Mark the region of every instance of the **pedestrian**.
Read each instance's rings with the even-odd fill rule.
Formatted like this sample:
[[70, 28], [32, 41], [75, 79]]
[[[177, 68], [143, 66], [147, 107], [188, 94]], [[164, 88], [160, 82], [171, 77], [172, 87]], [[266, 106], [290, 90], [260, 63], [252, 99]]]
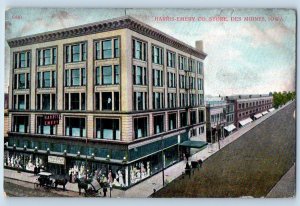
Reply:
[[104, 185], [103, 190], [104, 197], [106, 197], [107, 189], [106, 185], [105, 187]]
[[34, 166], [34, 174], [36, 177], [37, 173], [37, 168], [38, 167]]
[[73, 170], [70, 174], [69, 178], [69, 182], [72, 183]]

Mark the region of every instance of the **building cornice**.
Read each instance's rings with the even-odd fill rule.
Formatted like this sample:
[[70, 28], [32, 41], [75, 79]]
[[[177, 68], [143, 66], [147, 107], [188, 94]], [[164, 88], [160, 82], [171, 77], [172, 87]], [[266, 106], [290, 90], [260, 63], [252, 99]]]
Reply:
[[111, 19], [94, 23], [87, 24], [48, 32], [32, 35], [11, 39], [7, 41], [11, 48], [29, 45], [46, 42], [48, 42], [70, 38], [93, 34], [115, 30], [120, 29], [129, 29], [138, 33], [166, 44], [177, 49], [190, 54], [201, 59], [205, 59], [207, 54], [185, 43], [174, 38], [169, 35], [142, 22], [130, 16], [125, 16], [119, 18]]

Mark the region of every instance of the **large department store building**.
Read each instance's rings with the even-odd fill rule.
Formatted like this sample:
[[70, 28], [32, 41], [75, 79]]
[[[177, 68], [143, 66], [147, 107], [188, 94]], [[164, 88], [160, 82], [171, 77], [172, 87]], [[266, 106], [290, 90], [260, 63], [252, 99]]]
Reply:
[[179, 161], [182, 156], [182, 143], [191, 139], [205, 140], [205, 133], [204, 78], [203, 61], [207, 55], [201, 50], [202, 41], [197, 41], [198, 49], [192, 47], [129, 16], [119, 18], [9, 40], [11, 65], [9, 100], [9, 120], [8, 145], [5, 149], [5, 159], [4, 163], [6, 167], [32, 171], [34, 166], [37, 165], [56, 174], [68, 174], [72, 171], [80, 176], [85, 174], [92, 175], [96, 170], [105, 176], [111, 170], [114, 177], [118, 176], [114, 182], [115, 186], [129, 187]]

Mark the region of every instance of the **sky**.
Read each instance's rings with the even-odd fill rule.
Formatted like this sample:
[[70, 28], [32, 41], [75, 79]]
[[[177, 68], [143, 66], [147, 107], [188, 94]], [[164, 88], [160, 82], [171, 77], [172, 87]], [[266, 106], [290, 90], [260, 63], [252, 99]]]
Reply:
[[[125, 9], [90, 9], [44, 9], [22, 8], [15, 8], [6, 10], [5, 29], [5, 36], [6, 40], [12, 38], [18, 37], [80, 25], [122, 16], [129, 15], [182, 41], [194, 47], [196, 40], [203, 40], [204, 46], [204, 52], [208, 54], [204, 62], [204, 66], [205, 78], [204, 82], [205, 94], [214, 96], [219, 95], [223, 96], [237, 94], [263, 94], [276, 91], [295, 91], [296, 66], [295, 62], [296, 54], [296, 18], [294, 10], [282, 9]], [[196, 17], [204, 17], [208, 19], [212, 17], [227, 17], [228, 20], [232, 17], [240, 17], [242, 21], [176, 21], [157, 21], [154, 17]], [[5, 49], [5, 89], [8, 85], [10, 64], [9, 47], [6, 42]], [[247, 17], [264, 17], [265, 21], [246, 21], [244, 18]], [[280, 21], [270, 21], [268, 17], [276, 17], [280, 17]]]

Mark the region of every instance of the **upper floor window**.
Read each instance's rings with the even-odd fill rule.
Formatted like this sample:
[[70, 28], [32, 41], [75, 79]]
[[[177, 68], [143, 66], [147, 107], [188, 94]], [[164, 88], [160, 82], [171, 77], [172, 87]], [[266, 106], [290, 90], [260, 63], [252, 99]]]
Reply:
[[182, 127], [187, 126], [187, 112], [181, 112], [180, 115], [180, 126]]
[[119, 111], [119, 103], [120, 105], [119, 96], [119, 92], [96, 92], [95, 95], [95, 109], [98, 110], [110, 110]]
[[64, 97], [65, 105], [65, 110], [85, 110], [86, 108], [86, 102], [85, 93], [65, 93], [65, 99]]
[[69, 87], [70, 86], [85, 86], [86, 84], [86, 69], [84, 68], [77, 68], [75, 69], [65, 69], [65, 86]]
[[21, 115], [23, 116], [13, 116], [13, 128], [12, 128], [14, 132], [27, 133], [29, 133], [29, 116], [25, 116]]
[[84, 42], [82, 43], [80, 43], [69, 45], [66, 46], [66, 62], [69, 63], [73, 62], [86, 61], [86, 43]]
[[137, 66], [133, 65], [133, 84], [136, 85], [146, 85], [147, 83], [147, 68], [145, 67]]
[[153, 101], [153, 109], [162, 109], [164, 105], [164, 94], [159, 92], [154, 92], [153, 95], [153, 99], [152, 97]]
[[120, 70], [119, 65], [110, 65], [108, 66], [96, 67], [96, 77], [95, 81], [96, 85], [106, 85], [119, 84], [120, 80]]
[[175, 68], [175, 62], [176, 64], [175, 59], [176, 59], [175, 56], [176, 56], [175, 53], [168, 51], [167, 54], [167, 66], [170, 67]]
[[190, 114], [190, 124], [193, 125], [191, 124], [196, 124], [196, 111], [191, 111]]
[[169, 130], [172, 130], [177, 128], [177, 114], [175, 113], [170, 114], [168, 115], [169, 123]]
[[176, 74], [171, 72], [168, 72], [168, 87], [170, 87], [175, 88], [176, 86]]
[[203, 79], [199, 78], [198, 79], [198, 90], [203, 90]]
[[187, 58], [183, 56], [179, 55], [178, 56], [178, 65], [180, 70], [187, 70]]
[[195, 60], [190, 58], [189, 61], [189, 71], [194, 72], [195, 72], [196, 68], [195, 70]]
[[147, 48], [146, 43], [135, 39], [133, 39], [133, 58], [145, 61], [147, 60]]
[[56, 85], [56, 71], [45, 71], [43, 72], [38, 72], [37, 75], [37, 87], [40, 88], [46, 88], [55, 87]]
[[179, 86], [181, 89], [185, 89], [186, 87], [186, 76], [184, 75], [179, 75]]
[[162, 87], [163, 85], [163, 70], [161, 70], [153, 69], [153, 74], [152, 72], [153, 80], [153, 86], [155, 86]]
[[14, 105], [14, 109], [23, 110], [29, 110], [30, 102], [29, 98], [29, 94], [17, 94], [19, 95], [14, 95], [14, 100], [13, 98]]
[[39, 110], [55, 110], [56, 108], [56, 94], [52, 93], [53, 94], [37, 94], [36, 101], [36, 109]]
[[146, 110], [147, 108], [147, 92], [134, 92], [134, 110]]
[[197, 73], [199, 74], [203, 74], [203, 62], [201, 62], [197, 61]]
[[71, 117], [66, 117], [65, 120], [65, 134], [66, 136], [81, 137], [85, 137], [86, 135], [86, 127], [85, 118]]
[[29, 89], [30, 87], [30, 74], [28, 73], [22, 73], [18, 74], [15, 74], [14, 77], [14, 89]]
[[120, 55], [120, 50], [119, 39], [117, 38], [112, 38], [114, 39], [110, 39], [100, 40], [95, 42], [95, 56], [97, 60], [103, 59], [118, 58]]
[[164, 115], [157, 115], [153, 117], [154, 125], [154, 134], [158, 134], [163, 132], [164, 130]]
[[102, 139], [115, 140], [120, 140], [120, 126], [119, 119], [109, 119], [97, 118], [96, 121], [96, 138]]
[[152, 62], [156, 64], [163, 64], [163, 48], [161, 48], [156, 46], [152, 46]]
[[54, 125], [45, 125], [45, 122], [43, 116], [37, 116], [37, 125], [36, 123], [37, 127], [37, 132], [38, 134], [55, 135], [56, 133], [56, 126]]
[[48, 48], [46, 49], [42, 49], [38, 50], [38, 66], [40, 66], [56, 64], [57, 60], [57, 49], [55, 48]]
[[30, 67], [31, 59], [31, 55], [30, 51], [26, 51], [22, 52], [14, 53], [14, 68], [25, 68]]
[[142, 117], [138, 118], [134, 118], [134, 129], [135, 139], [140, 139], [138, 138], [146, 137], [148, 134], [148, 121], [147, 117]]
[[176, 93], [168, 93], [168, 104], [169, 108], [175, 108], [176, 106]]

